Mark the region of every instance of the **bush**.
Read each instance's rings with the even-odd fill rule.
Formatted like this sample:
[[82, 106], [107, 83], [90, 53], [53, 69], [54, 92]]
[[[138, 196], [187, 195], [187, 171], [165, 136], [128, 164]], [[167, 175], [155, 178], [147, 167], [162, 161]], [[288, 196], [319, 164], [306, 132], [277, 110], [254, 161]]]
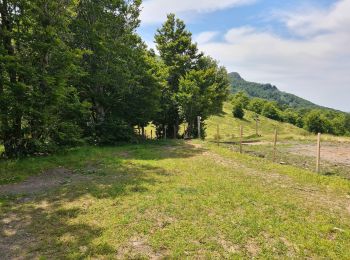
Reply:
[[269, 102], [265, 104], [262, 111], [262, 115], [266, 117], [274, 120], [281, 121], [281, 115], [280, 117], [281, 112], [277, 106], [274, 102]]
[[289, 108], [285, 110], [282, 115], [283, 115], [283, 121], [286, 122], [290, 123], [291, 124], [296, 125], [298, 120], [298, 114], [293, 111], [294, 110]]
[[131, 141], [134, 137], [134, 132], [133, 127], [128, 124], [123, 120], [118, 118], [114, 119], [109, 118], [99, 125], [96, 125], [96, 132], [97, 134], [94, 141], [99, 144], [105, 145], [109, 145], [119, 143], [117, 142]]
[[261, 114], [263, 109], [264, 105], [267, 101], [264, 100], [259, 98], [255, 98], [251, 99], [249, 103], [247, 109], [248, 107], [248, 110], [252, 111], [258, 114]]
[[316, 133], [331, 133], [332, 131], [332, 129], [330, 121], [319, 111], [317, 111], [313, 110], [306, 115], [305, 120], [305, 127], [309, 132]]
[[249, 98], [245, 92], [244, 92], [241, 91], [234, 95], [234, 96], [232, 100], [233, 103], [239, 103], [241, 104], [243, 109], [246, 109], [248, 106], [249, 102]]
[[235, 102], [233, 105], [233, 110], [232, 112], [234, 117], [236, 118], [243, 119], [245, 114], [244, 112], [243, 105], [242, 103]]

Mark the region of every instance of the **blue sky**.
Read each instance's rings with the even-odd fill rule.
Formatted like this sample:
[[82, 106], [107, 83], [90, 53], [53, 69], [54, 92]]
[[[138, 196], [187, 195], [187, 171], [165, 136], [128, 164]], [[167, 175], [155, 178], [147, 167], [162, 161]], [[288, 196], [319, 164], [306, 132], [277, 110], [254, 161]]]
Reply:
[[202, 51], [216, 59], [230, 71], [238, 71], [246, 80], [274, 84], [282, 90], [293, 93], [322, 105], [339, 109], [350, 112], [350, 0], [283, 0], [185, 0], [170, 1], [162, 0], [144, 0], [141, 18], [142, 24], [138, 31], [144, 40], [150, 47], [154, 47], [153, 38], [155, 31], [165, 19], [167, 13], [172, 12], [185, 21]]

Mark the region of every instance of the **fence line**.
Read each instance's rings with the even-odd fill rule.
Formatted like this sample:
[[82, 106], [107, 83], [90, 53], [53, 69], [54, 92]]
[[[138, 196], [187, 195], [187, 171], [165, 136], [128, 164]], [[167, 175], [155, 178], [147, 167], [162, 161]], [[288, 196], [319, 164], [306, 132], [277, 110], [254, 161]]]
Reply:
[[[321, 170], [321, 134], [320, 132], [317, 136], [317, 144], [316, 165], [316, 171], [318, 174]], [[275, 127], [273, 141], [272, 145], [273, 149], [272, 156], [272, 160], [273, 162], [277, 162], [278, 156], [278, 131]], [[239, 143], [238, 141], [239, 149], [239, 153], [243, 153], [244, 152], [243, 145], [245, 144], [243, 140], [244, 134], [244, 129], [243, 125], [240, 125], [239, 132]], [[217, 131], [215, 140], [216, 140], [218, 147], [220, 144], [220, 126], [218, 123], [217, 127]], [[280, 163], [282, 164], [286, 164], [287, 163], [281, 161]]]

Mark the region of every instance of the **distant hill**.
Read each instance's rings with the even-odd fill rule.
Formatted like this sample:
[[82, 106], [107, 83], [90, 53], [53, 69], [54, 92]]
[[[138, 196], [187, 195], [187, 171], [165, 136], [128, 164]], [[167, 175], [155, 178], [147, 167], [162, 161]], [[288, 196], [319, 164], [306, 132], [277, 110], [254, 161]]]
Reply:
[[233, 72], [228, 74], [231, 82], [232, 88], [232, 93], [236, 93], [240, 91], [246, 92], [249, 96], [261, 98], [266, 99], [271, 101], [275, 101], [282, 105], [286, 105], [295, 108], [323, 108], [309, 101], [292, 94], [281, 91], [275, 86], [268, 84], [263, 84], [245, 81], [237, 72]]

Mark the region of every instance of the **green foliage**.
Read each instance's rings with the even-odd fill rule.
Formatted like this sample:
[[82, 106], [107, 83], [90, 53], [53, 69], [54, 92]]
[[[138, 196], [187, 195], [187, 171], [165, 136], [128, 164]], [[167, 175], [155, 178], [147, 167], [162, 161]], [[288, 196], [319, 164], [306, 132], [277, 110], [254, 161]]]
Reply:
[[333, 134], [338, 135], [342, 135], [347, 134], [346, 123], [346, 118], [345, 114], [336, 114], [338, 115], [334, 115], [330, 121], [332, 132]]
[[232, 101], [233, 103], [237, 103], [241, 104], [243, 108], [247, 108], [249, 104], [250, 100], [246, 93], [242, 91], [241, 91], [237, 93], [233, 96]]
[[[168, 126], [167, 136], [172, 138], [175, 134], [176, 136], [180, 124], [182, 123], [183, 119], [180, 114], [180, 108], [176, 96], [179, 91], [180, 79], [186, 76], [187, 73], [196, 68], [199, 58], [203, 55], [198, 53], [197, 45], [192, 42], [192, 35], [186, 28], [186, 26], [182, 20], [176, 18], [174, 14], [169, 14], [165, 23], [157, 31], [155, 38], [156, 46], [159, 52], [161, 59], [166, 66], [168, 71], [167, 80], [167, 85], [162, 89], [162, 93], [160, 110], [154, 122], [158, 129], [163, 129], [165, 125]], [[159, 135], [164, 134], [158, 131]]]
[[294, 110], [290, 108], [289, 108], [284, 111], [283, 111], [282, 115], [284, 123], [285, 122], [287, 122], [294, 125], [297, 125], [298, 119], [298, 113]]
[[281, 120], [281, 112], [278, 107], [276, 103], [272, 102], [268, 102], [264, 104], [262, 112], [262, 115], [268, 118], [279, 121]]
[[[228, 93], [228, 83], [226, 70], [222, 67], [218, 67], [217, 62], [208, 57], [201, 57], [199, 64], [198, 69], [192, 70], [179, 80], [179, 90], [176, 95], [176, 101], [178, 102], [180, 110], [180, 116], [184, 118], [188, 124], [187, 134], [190, 136], [198, 136], [197, 129], [197, 116], [201, 116], [202, 124], [209, 116], [222, 111], [223, 102], [226, 98]], [[200, 132], [204, 135], [204, 129]]]
[[[248, 82], [241, 78], [238, 73], [230, 73], [229, 76], [232, 87], [232, 92], [235, 93], [238, 99], [243, 93], [247, 93], [251, 98], [247, 107], [245, 108], [256, 113], [278, 121], [291, 123], [301, 128], [312, 129], [312, 133], [318, 130], [331, 134], [338, 135], [350, 135], [350, 118], [349, 114], [334, 110], [318, 106], [308, 101], [288, 93], [282, 92], [275, 87], [269, 84], [261, 84]], [[305, 119], [310, 113], [312, 117], [314, 117], [312, 110], [318, 109], [323, 126], [312, 127], [311, 125], [317, 125], [313, 118], [314, 123], [309, 122], [310, 126], [305, 125], [306, 121]]]
[[[222, 110], [222, 105], [228, 94], [228, 88], [229, 84], [225, 68], [219, 67], [216, 61], [198, 52], [197, 45], [192, 42], [192, 34], [186, 28], [186, 26], [182, 20], [176, 18], [174, 14], [169, 14], [167, 20], [157, 32], [155, 39], [160, 56], [167, 68], [167, 84], [162, 88], [162, 93], [160, 110], [154, 122], [158, 130], [158, 136], [164, 135], [164, 126], [167, 126], [167, 135], [172, 138], [173, 136], [178, 134], [179, 127], [182, 122], [186, 121], [188, 126], [187, 131], [188, 136], [197, 136], [197, 116], [201, 116], [203, 121], [209, 116], [213, 114], [218, 113]], [[200, 132], [204, 135], [204, 129]]]
[[249, 102], [247, 109], [254, 112], [258, 114], [261, 114], [265, 104], [267, 101], [260, 98], [252, 98]]
[[243, 119], [244, 117], [244, 113], [245, 115], [244, 111], [243, 104], [238, 102], [234, 102], [233, 104], [233, 108], [232, 112], [234, 117], [236, 118]]
[[59, 145], [81, 142], [80, 134], [81, 130], [81, 114], [85, 114], [87, 106], [79, 100], [78, 93], [71, 86], [77, 70], [77, 62], [79, 58], [79, 52], [69, 46], [72, 34], [69, 29], [72, 15], [76, 6], [74, 1], [52, 1], [46, 2], [35, 0], [33, 1], [1, 1], [0, 8], [2, 21], [1, 26], [1, 45], [0, 50], [2, 54], [0, 61], [1, 74], [0, 91], [0, 115], [1, 125], [0, 134], [4, 144], [6, 155], [11, 157], [24, 155], [29, 153], [54, 150]]
[[277, 102], [278, 104], [285, 105], [292, 108], [316, 108], [320, 107], [311, 102], [291, 94], [283, 92], [277, 89], [277, 87], [270, 84], [262, 84], [245, 81], [238, 73], [233, 72], [228, 75], [230, 79], [232, 87], [232, 92], [235, 93], [242, 91], [246, 93], [251, 97], [255, 97]]
[[[155, 124], [158, 137], [163, 137], [166, 125], [168, 137], [178, 136], [181, 123], [187, 123], [187, 135], [195, 138], [198, 134], [196, 125], [197, 116], [201, 116], [203, 128], [201, 132], [205, 136], [205, 121], [209, 116], [222, 113], [223, 103], [228, 97], [229, 80], [225, 68], [219, 66], [215, 60], [200, 53], [183, 21], [170, 14], [165, 22], [155, 35], [155, 40], [160, 56], [155, 55], [154, 51], [148, 49], [136, 31], [140, 23], [139, 16], [141, 8], [141, 0], [122, 1], [118, 0], [86, 1], [76, 1], [9, 0], [0, 2], [0, 141], [7, 157], [18, 157], [30, 154], [54, 152], [61, 147], [80, 145], [88, 141], [95, 144], [114, 144], [120, 141], [131, 141], [135, 136], [135, 128], [144, 129], [151, 121]], [[311, 103], [280, 91], [270, 85], [261, 85], [244, 81], [238, 74], [231, 74], [231, 79], [234, 86], [233, 113], [238, 118], [244, 118], [244, 109], [248, 109], [276, 120], [285, 121], [303, 127], [305, 115], [309, 115], [310, 119], [306, 127], [316, 131], [320, 126], [314, 128], [309, 108], [316, 106]], [[322, 110], [321, 120], [325, 125], [323, 131], [339, 135], [350, 134], [350, 116], [333, 110]], [[249, 100], [249, 96], [257, 96], [278, 101], [273, 103], [260, 99]], [[307, 107], [306, 110], [292, 111], [295, 106]]]
[[309, 131], [313, 133], [330, 133], [332, 132], [331, 128], [331, 124], [329, 120], [318, 110], [313, 110], [306, 115], [305, 120], [305, 128]]
[[9, 1], [0, 2], [1, 19], [0, 70], [0, 136], [5, 148], [6, 155], [14, 157], [39, 152], [51, 152], [62, 146], [81, 145], [85, 139], [95, 143], [114, 143], [121, 140], [131, 140], [134, 125], [145, 126], [154, 118], [159, 109], [160, 96], [166, 77], [164, 67], [154, 54], [149, 52], [139, 36], [135, 32], [139, 24], [140, 1], [62, 1]]
[[160, 68], [157, 63], [155, 55], [147, 51], [139, 36], [134, 32], [140, 23], [138, 22], [140, 1], [81, 1], [78, 6], [76, 18], [71, 27], [75, 34], [74, 46], [85, 51], [81, 64], [84, 74], [79, 81], [80, 91], [83, 95], [82, 97], [92, 103], [91, 121], [87, 130], [88, 136], [93, 136], [96, 143], [112, 143], [129, 140], [134, 125], [144, 126], [153, 119], [159, 105], [160, 90], [162, 83], [158, 72]]
[[346, 132], [346, 134], [350, 135], [350, 113], [346, 113], [348, 114], [345, 114], [344, 124], [344, 128]]
[[[0, 142], [4, 145], [6, 156], [13, 157], [36, 153], [55, 152], [59, 147], [79, 145], [86, 141], [96, 144], [113, 144], [120, 141], [131, 141], [134, 137], [134, 128], [144, 129], [150, 122], [154, 122], [158, 130], [168, 127], [168, 136], [177, 135], [181, 123], [185, 120], [193, 127], [196, 116], [200, 115], [204, 120], [210, 115], [221, 111], [223, 102], [228, 94], [228, 85], [227, 72], [209, 57], [204, 57], [199, 51], [184, 23], [171, 14], [154, 37], [161, 57], [156, 56], [153, 50], [149, 51], [136, 32], [140, 22], [139, 18], [141, 1], [137, 0], [127, 1], [114, 0], [90, 1], [40, 1], [9, 0], [0, 2], [1, 21], [0, 42]], [[158, 131], [158, 137], [165, 133]]]

